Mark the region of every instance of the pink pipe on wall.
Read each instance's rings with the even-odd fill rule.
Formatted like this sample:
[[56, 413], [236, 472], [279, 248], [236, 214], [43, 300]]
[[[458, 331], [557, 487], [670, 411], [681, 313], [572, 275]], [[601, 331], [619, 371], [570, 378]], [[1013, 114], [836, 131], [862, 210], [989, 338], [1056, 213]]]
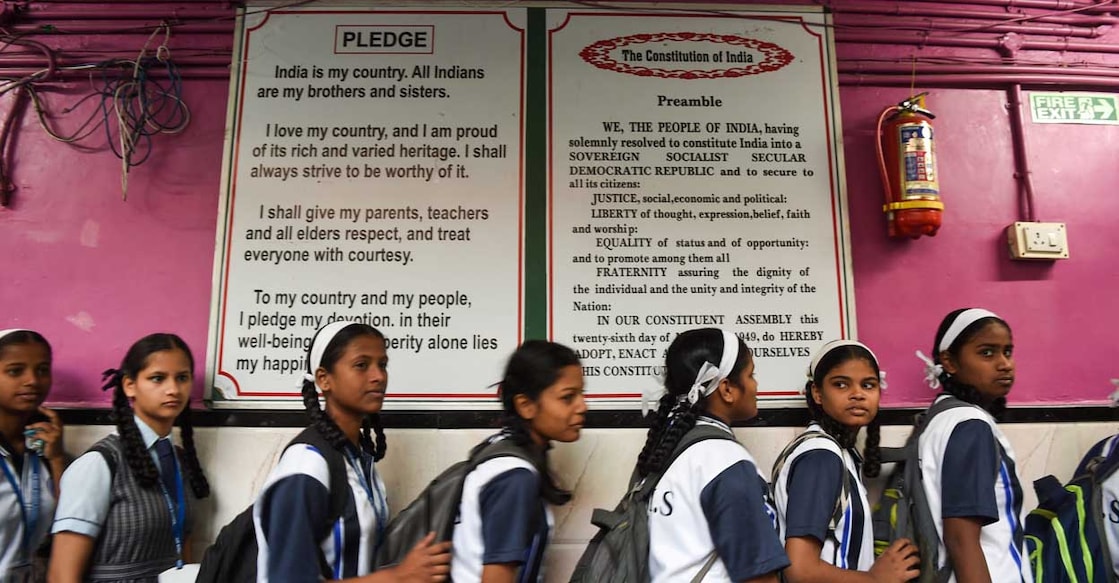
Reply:
[[999, 74], [1018, 75], [1023, 74], [1077, 76], [1119, 77], [1119, 68], [1089, 67], [1064, 67], [1028, 65], [952, 65], [899, 63], [849, 62], [840, 61], [837, 66], [840, 73], [861, 74], [912, 75], [923, 76], [929, 74], [949, 74], [953, 75], [966, 74]]
[[[1064, 89], [1094, 89], [1103, 88], [1109, 90], [1119, 88], [1119, 77], [1056, 75], [1018, 75], [1002, 74], [998, 75], [970, 74], [953, 75], [948, 74], [920, 75], [917, 79], [917, 85], [921, 87], [986, 88], [1004, 88], [1009, 84], [1018, 84], [1030, 86], [1058, 86]], [[911, 75], [871, 75], [846, 73], [839, 75], [840, 84], [848, 86], [910, 86], [913, 82]]]
[[845, 2], [840, 6], [831, 6], [837, 19], [842, 19], [845, 14], [875, 14], [887, 16], [929, 17], [948, 18], [961, 18], [1000, 21], [1013, 20], [1028, 16], [1031, 22], [1037, 22], [1063, 24], [1078, 26], [1110, 25], [1119, 22], [1119, 18], [1112, 16], [1094, 16], [1081, 14], [1061, 15], [1039, 15], [1009, 12], [1001, 12], [982, 10], [971, 10], [963, 8], [929, 7], [898, 3]]
[[1014, 151], [1015, 167], [1015, 177], [1018, 181], [1023, 198], [1022, 203], [1024, 220], [1032, 222], [1036, 220], [1036, 211], [1033, 184], [1027, 153], [1025, 131], [1025, 125], [1023, 121], [1021, 85], [1014, 83], [1008, 90], [1012, 142]]
[[[1079, 28], [1067, 26], [1034, 26], [1026, 24], [966, 24], [954, 22], [899, 18], [888, 18], [888, 26], [893, 29], [904, 28], [935, 31], [960, 31], [967, 28], [981, 29], [973, 32], [1009, 32], [1041, 36], [1064, 37], [1097, 38], [1107, 32], [1108, 28], [1104, 26], [1088, 28]], [[851, 15], [839, 20], [844, 26], [882, 25], [884, 19], [866, 15]]]
[[[194, 56], [172, 57], [174, 64], [180, 67], [189, 67], [230, 66], [232, 60], [230, 55], [223, 56]], [[45, 65], [46, 59], [41, 55], [37, 57], [31, 56], [9, 56], [0, 54], [0, 74], [15, 68], [26, 68]], [[55, 67], [70, 67], [105, 61], [104, 57], [94, 58], [87, 58], [60, 56], [54, 59]], [[149, 48], [150, 56], [155, 56], [155, 52]], [[135, 58], [135, 54], [127, 58]]]
[[1110, 2], [1103, 3], [1097, 2], [1076, 2], [1069, 0], [914, 0], [912, 1], [931, 2], [942, 4], [978, 5], [998, 6], [1008, 8], [1025, 8], [1055, 10], [1069, 10], [1081, 8], [1085, 8], [1084, 13], [1103, 13], [1116, 12], [1119, 8]]
[[42, 21], [90, 20], [99, 21], [134, 20], [177, 20], [181, 21], [226, 19], [232, 21], [233, 15], [232, 11], [215, 9], [211, 10], [167, 8], [161, 9], [138, 9], [130, 8], [110, 11], [82, 10], [61, 9], [56, 7], [49, 9], [36, 9], [20, 12], [18, 17], [21, 22]]
[[911, 34], [899, 33], [873, 33], [851, 32], [840, 29], [836, 31], [835, 40], [840, 43], [879, 44], [900, 44], [904, 45], [985, 48], [1005, 52], [1013, 52], [1019, 50], [1036, 50], [1093, 53], [1112, 53], [1119, 54], [1119, 43], [1095, 43], [1071, 41], [1035, 41], [1022, 39], [1016, 36], [1005, 36], [1001, 39], [968, 38], [955, 36], [939, 36], [915, 33]]
[[[178, 75], [183, 78], [206, 79], [229, 79], [231, 74], [231, 67], [183, 67], [178, 70]], [[88, 79], [90, 75], [101, 76], [101, 71], [85, 69], [74, 70], [70, 69], [57, 69], [51, 76], [51, 80], [66, 79]], [[0, 75], [16, 78], [28, 76], [41, 73], [45, 67], [36, 68], [0, 68]], [[168, 75], [163, 68], [154, 67], [147, 70], [148, 76], [165, 77]], [[130, 75], [130, 70], [121, 69], [121, 75], [126, 76]]]
[[[58, 22], [50, 23], [58, 31], [44, 30], [43, 25], [19, 24], [8, 26], [9, 31], [20, 35], [34, 37], [57, 36], [61, 34], [74, 35], [116, 35], [125, 34], [150, 35], [155, 28], [161, 25], [161, 21], [135, 22], [110, 23], [98, 23], [94, 24], [84, 23], [73, 24]], [[233, 35], [235, 24], [231, 21], [227, 23], [193, 22], [187, 22], [172, 25], [172, 34], [214, 34]]]

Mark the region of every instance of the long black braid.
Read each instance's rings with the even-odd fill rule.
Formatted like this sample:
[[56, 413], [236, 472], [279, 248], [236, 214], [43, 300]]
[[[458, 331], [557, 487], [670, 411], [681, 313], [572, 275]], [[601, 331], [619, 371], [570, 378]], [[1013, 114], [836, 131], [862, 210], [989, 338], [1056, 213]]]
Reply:
[[[305, 378], [301, 392], [305, 409], [310, 419], [311, 423], [332, 446], [340, 451], [344, 451], [349, 440], [334, 420], [324, 411], [319, 402], [318, 388], [314, 382]], [[310, 350], [307, 356], [307, 369], [309, 374], [313, 376], [319, 367], [331, 372], [341, 358], [350, 342], [357, 337], [370, 336], [384, 340], [383, 334], [374, 327], [360, 323], [353, 323], [342, 328], [327, 344], [320, 363], [310, 363]], [[374, 462], [383, 459], [387, 451], [387, 441], [379, 413], [365, 416], [362, 423], [360, 447], [373, 456]]]
[[[666, 352], [665, 373], [666, 394], [660, 399], [658, 410], [646, 438], [646, 442], [638, 458], [637, 467], [638, 475], [644, 477], [653, 472], [663, 471], [676, 447], [685, 434], [694, 427], [699, 417], [706, 409], [706, 399], [700, 399], [696, 404], [689, 404], [685, 398], [705, 362], [721, 363], [724, 342], [722, 331], [715, 328], [704, 328], [686, 331], [676, 337]], [[739, 338], [737, 357], [727, 379], [737, 379], [750, 360], [750, 351]]]
[[[975, 386], [962, 382], [945, 370], [938, 376], [943, 390], [961, 400], [978, 406], [984, 409], [998, 420], [1005, 411], [1007, 406], [1007, 398], [999, 397], [991, 401], [986, 400]], [[1009, 331], [1010, 327], [1003, 319], [995, 317], [985, 317], [977, 320], [962, 330], [946, 351], [954, 360], [958, 361], [962, 347], [989, 324], [996, 323], [1005, 327]], [[963, 308], [952, 311], [942, 320], [934, 340], [933, 357], [934, 363], [943, 365], [938, 347], [948, 329], [960, 314], [970, 308]]]
[[[814, 385], [822, 391], [827, 374], [837, 366], [854, 359], [864, 360], [870, 365], [876, 377], [880, 377], [879, 365], [871, 352], [859, 345], [841, 345], [830, 350], [820, 358], [813, 373], [813, 378], [806, 383], [805, 389], [806, 403], [812, 417], [828, 435], [832, 437], [844, 448], [851, 449], [856, 446], [859, 427], [847, 427], [827, 414], [821, 405], [815, 402], [812, 391]], [[867, 434], [862, 455], [863, 459], [862, 472], [865, 477], [877, 477], [881, 472], [880, 424], [877, 417], [866, 426]]]
[[[184, 341], [176, 335], [167, 333], [156, 333], [144, 337], [132, 345], [122, 361], [119, 369], [108, 369], [103, 374], [103, 390], [113, 390], [113, 404], [111, 417], [116, 426], [122, 443], [125, 460], [138, 483], [145, 488], [159, 488], [159, 471], [152, 460], [134, 418], [134, 411], [124, 390], [125, 378], [134, 381], [147, 365], [151, 355], [160, 351], [181, 350], [186, 356], [193, 371], [194, 361], [191, 351]], [[199, 499], [209, 497], [210, 487], [197, 457], [188, 397], [188, 403], [176, 420], [180, 426], [183, 445], [183, 458], [185, 473], [195, 497]]]
[[[537, 401], [543, 392], [557, 382], [564, 368], [571, 366], [581, 366], [581, 361], [573, 350], [561, 344], [542, 340], [527, 340], [510, 357], [499, 385], [499, 390], [503, 408], [502, 424], [504, 432], [513, 442], [528, 449], [535, 448], [529, 421], [520, 416], [516, 407], [516, 396], [523, 395], [531, 401]], [[573, 494], [559, 485], [551, 471], [548, 459], [550, 444], [546, 444], [540, 454], [538, 466], [541, 470], [541, 498], [554, 505], [563, 505], [571, 500]]]

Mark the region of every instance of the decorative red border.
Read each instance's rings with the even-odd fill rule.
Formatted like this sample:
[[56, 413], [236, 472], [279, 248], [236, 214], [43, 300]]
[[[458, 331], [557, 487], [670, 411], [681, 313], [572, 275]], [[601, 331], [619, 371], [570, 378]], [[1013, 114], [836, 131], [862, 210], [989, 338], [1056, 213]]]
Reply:
[[[690, 32], [661, 33], [644, 33], [598, 41], [584, 48], [578, 55], [587, 63], [602, 69], [644, 77], [672, 78], [689, 80], [700, 79], [733, 78], [776, 71], [790, 64], [795, 59], [791, 52], [774, 43], [741, 36]], [[762, 62], [741, 67], [706, 69], [668, 69], [642, 66], [619, 62], [612, 57], [610, 53], [620, 48], [658, 42], [705, 42], [730, 45], [754, 50], [764, 54]]]
[[[261, 28], [272, 15], [335, 14], [448, 15], [500, 15], [507, 26], [520, 34], [520, 110], [518, 199], [519, 203], [517, 292], [517, 345], [523, 341], [524, 299], [524, 200], [525, 196], [524, 177], [525, 143], [524, 135], [525, 79], [525, 29], [517, 27], [510, 19], [506, 11], [435, 11], [413, 10], [401, 11], [357, 10], [334, 11], [330, 10], [274, 10], [268, 12], [262, 22], [246, 29], [242, 45], [240, 99], [238, 103], [237, 130], [234, 140], [226, 233], [232, 232], [235, 205], [237, 170], [239, 166], [241, 127], [245, 103], [244, 96], [250, 61], [245, 49], [249, 47], [249, 37], [252, 32]], [[223, 283], [218, 334], [218, 353], [215, 365], [217, 369], [215, 374], [228, 378], [234, 386], [237, 397], [298, 397], [298, 392], [244, 391], [234, 376], [230, 373], [221, 369], [224, 359], [225, 331], [228, 303], [229, 271], [231, 260], [232, 237], [227, 237], [224, 268], [222, 274]], [[497, 394], [496, 389], [487, 393], [386, 393], [386, 400], [417, 399], [493, 399]]]
[[[548, 30], [548, 62], [549, 82], [548, 105], [548, 132], [550, 137], [554, 135], [553, 91], [554, 82], [552, 62], [554, 35], [569, 24], [573, 16], [611, 17], [712, 18], [718, 17], [708, 14], [663, 15], [639, 12], [567, 12], [567, 18], [557, 28]], [[832, 102], [827, 81], [827, 71], [828, 63], [823, 36], [813, 31], [801, 16], [758, 16], [753, 18], [800, 24], [808, 33], [817, 38], [820, 61], [821, 84], [826, 141], [830, 152], [834, 152], [831, 128], [831, 115]], [[832, 205], [832, 219], [841, 335], [846, 335], [846, 312], [844, 306], [845, 291], [840, 253], [842, 242], [839, 231], [838, 198], [835, 181], [834, 154], [828, 156], [830, 190]], [[549, 194], [548, 238], [549, 288], [548, 323], [549, 337], [554, 339], [555, 314], [554, 287], [554, 215], [553, 202], [555, 198], [554, 150], [550, 147], [548, 160]], [[588, 57], [592, 48], [598, 53], [603, 50], [599, 45], [637, 37], [673, 34], [669, 33], [651, 33], [647, 35], [632, 35], [594, 43], [580, 51], [580, 56], [590, 64], [603, 69], [643, 76], [669, 76], [647, 73], [642, 75], [631, 71], [622, 71], [591, 61]], [[640, 393], [585, 394], [586, 399], [640, 398]], [[802, 396], [802, 391], [767, 391], [758, 395], [760, 399]], [[704, 36], [738, 38], [748, 41], [765, 42], [732, 35], [719, 35], [708, 34]], [[673, 74], [673, 78], [717, 78], [713, 77], [688, 77]], [[705, 33], [676, 33], [699, 36]], [[688, 39], [659, 39], [664, 40], [697, 40], [693, 37]], [[772, 43], [764, 43], [770, 44], [784, 51], [781, 47]], [[785, 61], [778, 69], [789, 63]], [[640, 42], [655, 42], [650, 39]], [[613, 48], [626, 45], [616, 44]]]

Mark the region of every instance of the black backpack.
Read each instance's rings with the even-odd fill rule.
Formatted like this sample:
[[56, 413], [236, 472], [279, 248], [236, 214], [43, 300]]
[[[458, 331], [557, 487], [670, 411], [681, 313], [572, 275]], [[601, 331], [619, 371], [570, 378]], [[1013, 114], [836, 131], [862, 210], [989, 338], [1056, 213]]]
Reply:
[[[590, 542], [578, 562], [570, 579], [570, 583], [647, 583], [650, 579], [648, 567], [649, 553], [648, 503], [664, 471], [649, 473], [644, 479], [636, 480], [636, 471], [629, 490], [614, 510], [595, 509], [592, 514], [591, 522], [600, 529]], [[664, 468], [668, 468], [688, 447], [708, 439], [725, 439], [734, 441], [734, 437], [722, 429], [707, 425], [697, 425], [685, 435], [677, 445]], [[693, 583], [702, 579], [713, 565], [717, 556], [713, 553], [707, 559], [699, 574], [693, 579]]]
[[472, 450], [467, 460], [456, 463], [441, 473], [421, 492], [417, 498], [389, 522], [382, 535], [376, 559], [376, 569], [398, 565], [414, 547], [430, 532], [436, 532], [436, 542], [451, 541], [457, 523], [465, 478], [475, 469], [484, 462], [500, 457], [516, 457], [531, 462], [541, 473], [547, 470], [540, 468], [523, 446], [519, 446], [511, 439], [502, 438], [502, 434], [498, 434], [481, 443]]
[[[255, 583], [257, 579], [257, 569], [258, 547], [253, 517], [253, 505], [251, 505], [220, 530], [215, 543], [204, 553], [196, 583]], [[342, 514], [350, 496], [344, 456], [313, 427], [307, 427], [285, 447], [306, 443], [315, 448], [325, 457], [329, 470], [329, 488], [330, 492], [329, 519], [322, 527], [322, 532], [316, 533], [315, 540], [325, 539], [334, 524]], [[320, 550], [318, 559], [323, 576], [328, 580], [334, 578], [328, 563]], [[285, 549], [281, 552], [291, 552]]]

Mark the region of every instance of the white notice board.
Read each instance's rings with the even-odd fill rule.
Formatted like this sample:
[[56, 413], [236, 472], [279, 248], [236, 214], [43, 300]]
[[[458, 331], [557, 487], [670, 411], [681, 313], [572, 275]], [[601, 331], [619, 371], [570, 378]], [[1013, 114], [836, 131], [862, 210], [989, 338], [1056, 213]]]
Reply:
[[832, 41], [828, 17], [812, 7], [695, 11], [635, 7], [622, 10], [574, 8], [301, 8], [247, 11], [239, 30], [216, 258], [209, 362], [215, 407], [296, 405], [306, 346], [318, 325], [339, 318], [367, 321], [388, 335], [391, 364], [389, 399], [415, 409], [475, 409], [496, 407], [494, 384], [508, 355], [524, 337], [549, 337], [581, 353], [592, 406], [633, 406], [661, 370], [664, 350], [676, 333], [699, 326], [718, 326], [738, 332], [755, 351], [763, 403], [797, 402], [810, 354], [826, 340], [856, 335]]
[[503, 361], [521, 338], [522, 120], [525, 10], [279, 9], [247, 12], [240, 27], [229, 115], [229, 139], [216, 261], [210, 363], [214, 406], [297, 402], [307, 346], [317, 326], [338, 319], [355, 319], [375, 325], [388, 336], [391, 367], [390, 399], [422, 401], [432, 408], [471, 398], [492, 401]]
[[590, 395], [602, 401], [632, 401], [663, 372], [663, 352], [676, 332], [713, 325], [738, 332], [755, 352], [761, 401], [799, 401], [809, 357], [824, 341], [853, 336], [855, 328], [847, 225], [839, 144], [839, 111], [826, 15], [811, 8], [800, 11], [755, 9], [721, 13], [549, 10], [551, 174], [551, 335], [582, 350]]

